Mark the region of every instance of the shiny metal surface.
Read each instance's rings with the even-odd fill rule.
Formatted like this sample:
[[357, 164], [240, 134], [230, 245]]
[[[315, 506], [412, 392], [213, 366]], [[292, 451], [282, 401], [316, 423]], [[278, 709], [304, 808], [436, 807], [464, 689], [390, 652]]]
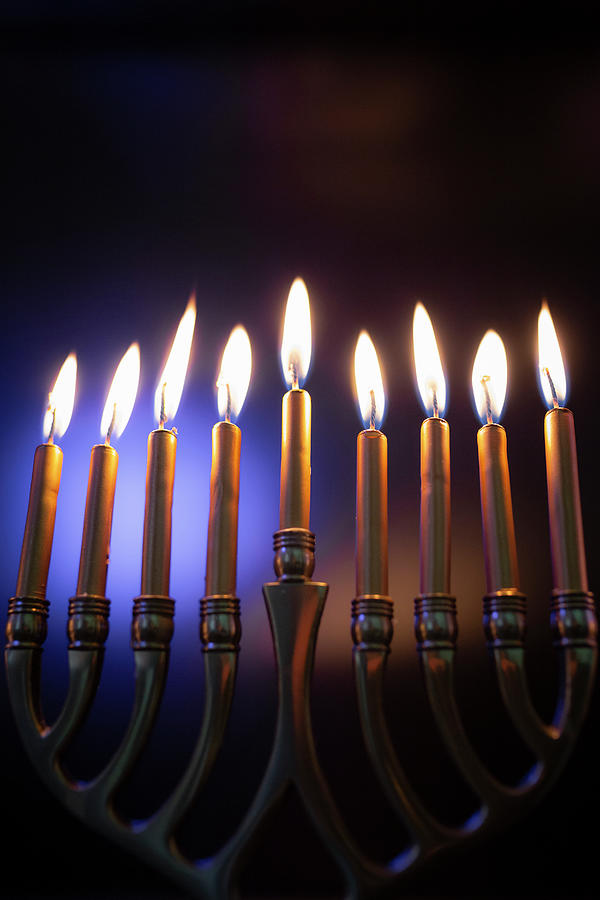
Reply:
[[152, 431], [148, 438], [145, 508], [143, 539], [141, 585], [141, 595], [169, 597], [172, 518], [172, 510], [177, 443], [176, 433], [168, 429], [160, 428]]
[[60, 448], [54, 444], [47, 443], [37, 446], [35, 450], [28, 508], [16, 587], [16, 596], [43, 599], [46, 595], [46, 588], [52, 548], [58, 493], [62, 470], [63, 454]]
[[554, 589], [559, 590], [572, 590], [586, 593], [588, 588], [575, 437], [574, 419], [570, 410], [560, 407], [547, 412], [544, 421], [544, 428], [552, 563]]
[[92, 447], [85, 511], [79, 570], [76, 593], [78, 596], [85, 595], [104, 597], [105, 593], [110, 551], [110, 542], [112, 525], [113, 507], [118, 465], [118, 455], [115, 449], [108, 445], [104, 444]]

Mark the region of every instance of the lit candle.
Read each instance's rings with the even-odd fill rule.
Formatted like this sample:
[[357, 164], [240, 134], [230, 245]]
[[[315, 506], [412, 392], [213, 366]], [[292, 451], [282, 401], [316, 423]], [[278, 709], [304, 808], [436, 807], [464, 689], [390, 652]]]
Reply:
[[355, 351], [355, 378], [359, 408], [365, 429], [358, 434], [357, 441], [356, 549], [356, 597], [368, 595], [388, 596], [388, 499], [387, 476], [387, 439], [380, 429], [385, 407], [385, 398], [381, 372], [375, 348], [368, 334], [363, 331], [358, 338]]
[[499, 590], [518, 590], [519, 584], [518, 566], [507, 453], [507, 441], [505, 429], [498, 423], [505, 401], [507, 381], [507, 362], [504, 344], [497, 333], [490, 330], [485, 335], [480, 344], [473, 367], [472, 384], [475, 405], [481, 421], [485, 423], [477, 435], [480, 481], [483, 536], [486, 574], [487, 592], [492, 593]]
[[554, 586], [556, 590], [571, 590], [587, 593], [588, 588], [580, 497], [573, 412], [564, 407], [567, 392], [566, 375], [556, 333], [548, 307], [544, 302], [538, 320], [539, 371], [541, 390], [549, 410], [546, 414], [544, 424], [551, 546]]
[[449, 425], [443, 418], [446, 405], [446, 383], [432, 323], [424, 306], [420, 302], [415, 309], [413, 324], [413, 344], [417, 381], [424, 409], [428, 417], [422, 422], [420, 440], [421, 504], [420, 511], [420, 594], [443, 593], [448, 594], [450, 590], [450, 444]]
[[155, 393], [154, 409], [158, 427], [149, 434], [148, 442], [145, 504], [142, 559], [141, 596], [168, 597], [170, 588], [170, 567], [172, 511], [177, 440], [176, 428], [165, 428], [166, 423], [174, 418], [182, 395], [189, 359], [196, 318], [195, 299], [192, 295], [181, 319]]
[[45, 599], [48, 573], [52, 548], [58, 493], [61, 475], [63, 455], [55, 440], [64, 434], [69, 424], [73, 410], [77, 370], [77, 362], [74, 354], [70, 354], [62, 365], [54, 386], [49, 395], [48, 405], [44, 423], [44, 434], [46, 442], [38, 446], [35, 451], [27, 515], [17, 580], [16, 597]]
[[302, 279], [298, 278], [292, 283], [287, 302], [281, 351], [281, 359], [284, 378], [290, 389], [282, 399], [282, 439], [280, 493], [280, 529], [295, 528], [309, 530], [310, 508], [311, 455], [311, 399], [309, 393], [300, 389], [309, 369], [311, 354], [311, 329], [309, 299], [306, 287]]
[[101, 421], [101, 433], [105, 438], [104, 443], [92, 446], [84, 519], [81, 552], [76, 594], [81, 596], [105, 597], [114, 500], [119, 455], [109, 442], [121, 435], [129, 420], [137, 393], [140, 371], [140, 354], [138, 344], [134, 343], [127, 350], [116, 369], [106, 401]]
[[224, 595], [235, 596], [236, 578], [241, 437], [241, 430], [232, 420], [239, 416], [248, 389], [251, 371], [251, 347], [247, 333], [242, 326], [237, 326], [231, 333], [223, 354], [220, 371], [217, 381], [219, 414], [222, 420], [215, 424], [212, 431], [212, 459], [210, 485], [210, 505], [207, 546], [206, 585], [206, 596]]

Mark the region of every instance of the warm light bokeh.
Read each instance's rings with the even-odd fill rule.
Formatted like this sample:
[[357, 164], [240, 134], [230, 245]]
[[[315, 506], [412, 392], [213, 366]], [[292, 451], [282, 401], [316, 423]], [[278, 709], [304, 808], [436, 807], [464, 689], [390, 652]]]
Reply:
[[361, 331], [356, 344], [354, 363], [356, 387], [360, 412], [365, 428], [373, 427], [378, 429], [381, 425], [385, 410], [385, 395], [381, 371], [375, 347], [370, 337], [366, 331]]
[[428, 416], [437, 415], [443, 418], [446, 408], [446, 383], [438, 348], [433, 327], [429, 316], [423, 304], [419, 302], [415, 308], [413, 323], [413, 344], [416, 376], [423, 406]]
[[232, 331], [223, 353], [220, 371], [217, 381], [218, 397], [218, 409], [220, 417], [235, 420], [239, 415], [246, 397], [251, 375], [252, 361], [251, 345], [248, 334], [243, 326], [238, 325]]
[[506, 397], [507, 383], [507, 360], [505, 348], [501, 338], [494, 330], [488, 330], [481, 341], [474, 362], [472, 376], [472, 387], [475, 404], [480, 420], [484, 423], [491, 421], [498, 422], [501, 417]]
[[122, 358], [115, 372], [107, 397], [101, 421], [101, 433], [105, 438], [118, 437], [123, 433], [131, 415], [138, 389], [140, 373], [140, 350], [137, 343], [132, 343]]
[[538, 357], [540, 384], [544, 399], [548, 408], [552, 408], [555, 404], [552, 387], [556, 396], [556, 405], [564, 406], [567, 394], [567, 379], [561, 351], [553, 321], [547, 304], [544, 300], [538, 319]]
[[173, 419], [176, 414], [180, 402], [188, 366], [196, 318], [196, 298], [192, 295], [181, 319], [165, 366], [158, 382], [155, 394], [154, 411], [156, 420], [161, 424]]
[[301, 278], [296, 278], [291, 286], [287, 301], [281, 349], [281, 362], [285, 381], [290, 387], [301, 386], [307, 375], [310, 366], [312, 345], [309, 297], [305, 283]]
[[47, 408], [44, 418], [43, 429], [44, 439], [60, 438], [67, 430], [73, 412], [77, 373], [77, 360], [75, 354], [71, 353], [65, 360], [59, 372], [54, 385], [49, 395]]

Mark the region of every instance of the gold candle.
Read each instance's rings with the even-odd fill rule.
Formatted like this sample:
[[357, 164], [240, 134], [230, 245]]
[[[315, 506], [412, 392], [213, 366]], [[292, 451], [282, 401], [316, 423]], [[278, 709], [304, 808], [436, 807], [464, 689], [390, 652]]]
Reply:
[[108, 443], [92, 447], [84, 519], [81, 552], [76, 594], [104, 597], [105, 593], [109, 558], [113, 510], [118, 464], [118, 453]]
[[139, 347], [135, 342], [127, 349], [116, 370], [106, 400], [101, 422], [101, 432], [105, 437], [105, 443], [92, 447], [77, 588], [76, 595], [105, 596], [107, 574], [110, 551], [110, 541], [118, 462], [118, 454], [110, 444], [111, 439], [121, 435], [131, 415], [138, 387], [140, 370], [140, 358]]
[[429, 416], [422, 424], [420, 435], [420, 466], [421, 488], [420, 519], [420, 594], [450, 593], [450, 433], [448, 423], [443, 419], [446, 403], [446, 383], [432, 323], [423, 304], [419, 303], [415, 309], [413, 324], [413, 344], [417, 381], [424, 409]]
[[148, 442], [141, 583], [141, 596], [170, 597], [170, 569], [173, 497], [177, 442], [176, 429], [165, 429], [166, 422], [174, 418], [180, 402], [190, 355], [196, 316], [195, 298], [192, 294], [181, 318], [164, 368], [155, 391], [154, 410], [159, 427], [149, 434]]
[[76, 357], [72, 354], [65, 359], [50, 395], [44, 426], [47, 442], [38, 446], [35, 451], [28, 507], [16, 587], [16, 596], [45, 599], [63, 458], [62, 450], [54, 443], [54, 439], [63, 435], [68, 426], [73, 410], [77, 368]]
[[210, 507], [208, 529], [205, 595], [210, 596], [221, 595], [236, 596], [236, 582], [241, 439], [241, 429], [230, 420], [239, 416], [248, 388], [251, 371], [251, 345], [244, 327], [238, 326], [231, 333], [223, 354], [219, 376], [217, 380], [219, 413], [223, 420], [214, 425], [212, 433], [212, 457], [210, 487]]
[[309, 302], [306, 287], [302, 279], [298, 278], [292, 283], [287, 302], [281, 351], [281, 359], [285, 379], [292, 389], [283, 396], [280, 495], [280, 529], [293, 528], [310, 529], [311, 438], [311, 399], [309, 393], [301, 389], [301, 385], [308, 371], [311, 354], [311, 331]]
[[385, 407], [385, 399], [382, 378], [375, 348], [367, 332], [362, 332], [359, 336], [355, 351], [355, 377], [357, 394], [361, 416], [366, 427], [357, 438], [356, 534], [356, 595], [388, 595], [388, 496], [387, 473], [387, 437], [379, 430]]
[[493, 331], [488, 331], [481, 342], [474, 362], [472, 381], [475, 402], [480, 418], [487, 423], [478, 431], [477, 438], [479, 465], [482, 521], [487, 592], [492, 593], [499, 590], [519, 590], [519, 578], [507, 452], [507, 442], [505, 429], [495, 421], [500, 418], [505, 401], [507, 380], [507, 364], [505, 348], [499, 335]]
[[169, 596], [170, 575], [170, 558], [173, 496], [177, 440], [176, 434], [168, 429], [160, 428], [152, 431], [148, 438], [145, 515], [144, 520], [142, 561], [141, 594], [155, 596]]
[[566, 376], [557, 337], [548, 307], [544, 302], [538, 321], [538, 335], [540, 382], [547, 405], [551, 407], [545, 416], [544, 425], [550, 533], [554, 589], [588, 592], [588, 587], [577, 461], [573, 412], [563, 406], [566, 399]]

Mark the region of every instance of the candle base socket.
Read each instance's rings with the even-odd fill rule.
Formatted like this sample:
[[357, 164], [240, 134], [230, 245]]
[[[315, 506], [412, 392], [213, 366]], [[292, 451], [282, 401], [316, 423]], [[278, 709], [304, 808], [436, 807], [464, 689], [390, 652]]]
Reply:
[[6, 625], [7, 649], [41, 649], [47, 635], [47, 621], [50, 605], [48, 600], [25, 597], [12, 597], [9, 602], [7, 621]]
[[174, 621], [175, 601], [170, 597], [147, 595], [141, 595], [134, 600], [131, 634], [131, 646], [133, 650], [168, 650], [174, 632]]
[[299, 528], [287, 528], [275, 532], [273, 538], [275, 555], [274, 560], [274, 569], [279, 581], [304, 581], [309, 580], [314, 570], [315, 560], [315, 535], [307, 529]]
[[224, 651], [229, 652], [238, 652], [241, 634], [240, 600], [232, 595], [213, 595], [202, 598], [200, 602], [200, 635], [204, 652]]
[[107, 638], [109, 629], [109, 621], [110, 601], [103, 596], [87, 595], [80, 595], [70, 598], [69, 603], [67, 630], [70, 650], [93, 650], [102, 649]]
[[519, 648], [523, 646], [526, 630], [526, 598], [524, 594], [513, 590], [501, 590], [487, 594], [483, 599], [483, 624], [488, 648], [492, 650], [502, 648]]
[[389, 596], [374, 594], [357, 596], [352, 602], [352, 613], [351, 632], [355, 651], [382, 650], [389, 653], [393, 632], [393, 602]]
[[432, 593], [416, 596], [414, 603], [414, 626], [418, 651], [454, 649], [457, 641], [458, 631], [456, 608], [456, 601], [453, 596], [443, 593]]
[[551, 614], [551, 624], [554, 640], [554, 647], [590, 647], [595, 648], [597, 644], [597, 622], [595, 612], [594, 595], [590, 592], [584, 592], [573, 590], [556, 590], [552, 593]]

